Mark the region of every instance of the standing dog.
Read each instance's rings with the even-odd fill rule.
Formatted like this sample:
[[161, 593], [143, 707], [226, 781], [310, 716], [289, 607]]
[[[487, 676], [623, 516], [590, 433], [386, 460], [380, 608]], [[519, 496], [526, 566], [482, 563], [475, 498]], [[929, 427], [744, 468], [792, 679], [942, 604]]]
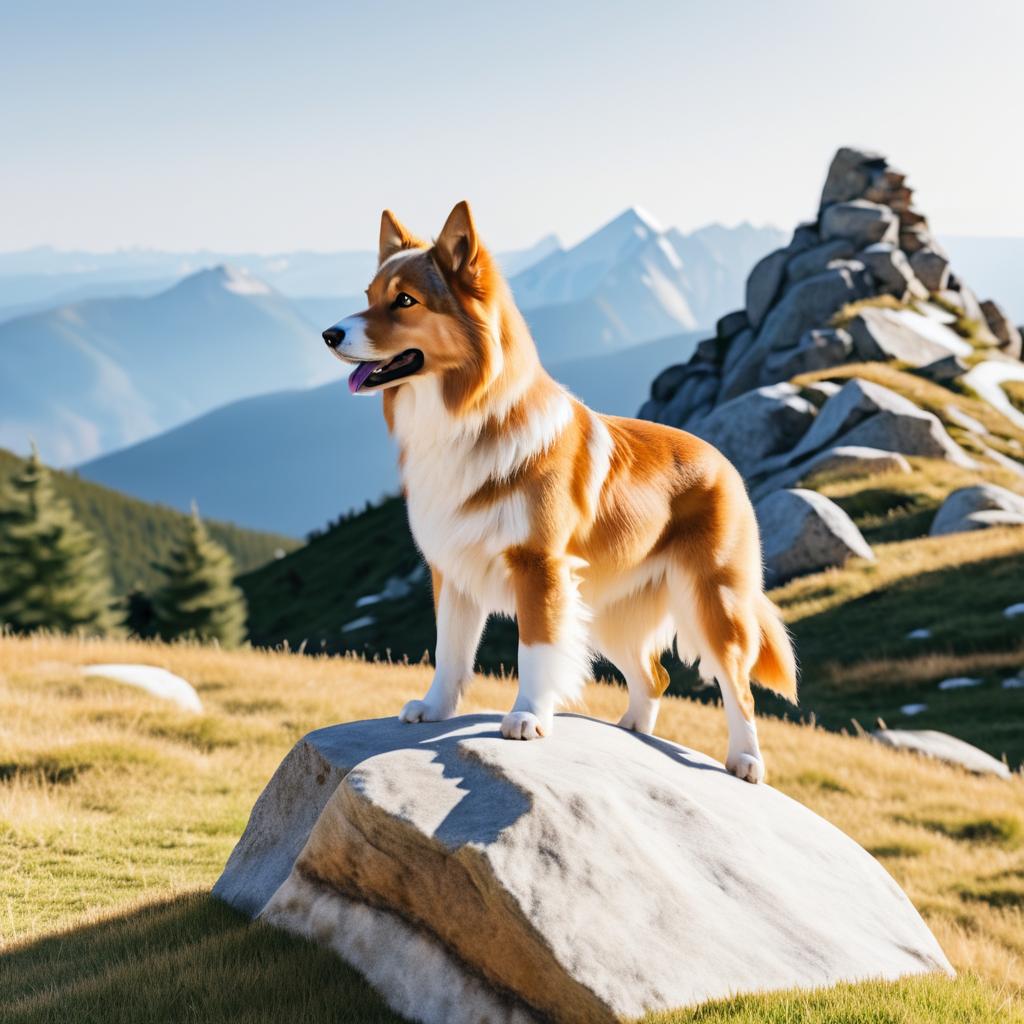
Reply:
[[412, 236], [388, 210], [382, 215], [378, 270], [367, 290], [368, 308], [327, 329], [322, 336], [337, 358], [355, 365], [348, 382], [352, 393], [382, 392], [384, 417], [396, 439], [412, 534], [432, 570], [437, 633], [435, 676], [424, 699], [409, 702], [399, 715], [404, 722], [443, 720], [454, 715], [461, 692], [470, 680], [486, 616], [493, 611], [517, 616], [520, 636], [518, 697], [500, 726], [504, 737], [527, 740], [549, 734], [557, 706], [578, 696], [596, 650], [617, 666], [628, 682], [629, 705], [619, 725], [650, 734], [669, 679], [659, 657], [675, 641], [681, 658], [700, 661], [701, 676], [719, 681], [729, 728], [728, 769], [743, 780], [759, 782], [765, 773], [756, 732], [750, 678], [790, 699], [796, 699], [796, 670], [789, 636], [764, 591], [758, 528], [742, 479], [717, 449], [688, 433], [648, 422], [595, 414], [543, 371], [532, 338], [493, 259], [480, 242], [469, 207], [459, 202], [432, 246]]

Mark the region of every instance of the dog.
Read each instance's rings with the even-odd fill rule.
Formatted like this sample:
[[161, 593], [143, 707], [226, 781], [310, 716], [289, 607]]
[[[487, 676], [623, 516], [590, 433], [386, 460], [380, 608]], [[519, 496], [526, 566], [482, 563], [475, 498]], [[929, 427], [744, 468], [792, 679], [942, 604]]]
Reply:
[[578, 697], [597, 652], [617, 667], [628, 683], [628, 707], [618, 725], [651, 734], [669, 678], [659, 658], [674, 643], [682, 660], [697, 662], [702, 679], [719, 683], [729, 731], [727, 769], [754, 784], [766, 776], [755, 724], [751, 679], [795, 702], [797, 669], [789, 635], [764, 590], [759, 532], [740, 473], [714, 447], [689, 433], [655, 423], [594, 413], [545, 373], [531, 335], [492, 256], [481, 242], [468, 203], [456, 204], [433, 245], [416, 238], [387, 210], [381, 217], [378, 269], [367, 290], [368, 307], [322, 332], [333, 355], [354, 366], [347, 385], [354, 395], [382, 393], [384, 419], [397, 445], [411, 531], [431, 570], [437, 629], [435, 673], [425, 697], [406, 704], [399, 717], [409, 723], [449, 719], [473, 673], [476, 652], [488, 614], [501, 612], [519, 620], [518, 696], [500, 725], [503, 737], [528, 741], [551, 734], [555, 709]]

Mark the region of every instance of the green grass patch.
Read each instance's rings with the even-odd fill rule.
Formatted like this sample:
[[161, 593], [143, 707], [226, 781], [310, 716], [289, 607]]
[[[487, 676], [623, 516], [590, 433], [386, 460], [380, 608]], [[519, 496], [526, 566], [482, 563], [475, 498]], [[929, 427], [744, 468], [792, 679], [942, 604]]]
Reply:
[[873, 856], [880, 859], [904, 859], [920, 857], [928, 849], [923, 844], [899, 841], [870, 846], [867, 851]]
[[1024, 836], [1024, 827], [1018, 818], [1007, 815], [1003, 816], [973, 818], [948, 821], [929, 819], [922, 820], [916, 823], [930, 830], [961, 842], [983, 843], [1001, 846], [1011, 849], [1019, 847]]
[[797, 775], [795, 781], [800, 785], [810, 787], [823, 792], [833, 793], [852, 794], [852, 790], [834, 777], [821, 771], [807, 770]]
[[954, 981], [939, 975], [926, 975], [893, 983], [875, 982], [842, 985], [826, 990], [775, 993], [740, 997], [704, 1005], [691, 1011], [652, 1014], [643, 1018], [644, 1024], [826, 1024], [967, 1024], [1006, 1024], [1021, 1020], [1020, 1014], [989, 987], [969, 974]]

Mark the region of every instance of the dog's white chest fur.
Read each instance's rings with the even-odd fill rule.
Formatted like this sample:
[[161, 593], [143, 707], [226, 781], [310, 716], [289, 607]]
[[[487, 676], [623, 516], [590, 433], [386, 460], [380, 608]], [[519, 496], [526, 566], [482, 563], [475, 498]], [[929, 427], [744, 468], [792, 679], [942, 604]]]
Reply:
[[514, 613], [514, 601], [503, 553], [509, 548], [526, 543], [530, 534], [530, 510], [522, 493], [514, 491], [488, 502], [466, 503], [486, 485], [507, 479], [527, 460], [552, 443], [573, 415], [570, 400], [562, 393], [530, 416], [525, 424], [494, 442], [480, 443], [479, 420], [453, 418], [448, 414], [434, 381], [427, 379], [411, 387], [403, 387], [394, 404], [395, 433], [404, 452], [402, 472], [411, 531], [427, 561], [488, 611]]

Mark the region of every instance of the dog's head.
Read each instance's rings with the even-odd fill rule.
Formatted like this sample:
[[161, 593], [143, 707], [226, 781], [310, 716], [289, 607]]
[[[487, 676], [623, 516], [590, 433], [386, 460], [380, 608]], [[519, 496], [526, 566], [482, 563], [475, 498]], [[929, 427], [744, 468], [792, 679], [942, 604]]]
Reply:
[[349, 379], [349, 390], [363, 395], [431, 377], [438, 377], [446, 405], [456, 414], [472, 406], [501, 371], [503, 359], [497, 305], [502, 282], [490, 256], [480, 243], [469, 206], [464, 200], [454, 207], [433, 246], [422, 242], [406, 230], [389, 210], [382, 213], [378, 269], [367, 290], [368, 309], [344, 319], [322, 333], [325, 341], [337, 358], [357, 364]]

